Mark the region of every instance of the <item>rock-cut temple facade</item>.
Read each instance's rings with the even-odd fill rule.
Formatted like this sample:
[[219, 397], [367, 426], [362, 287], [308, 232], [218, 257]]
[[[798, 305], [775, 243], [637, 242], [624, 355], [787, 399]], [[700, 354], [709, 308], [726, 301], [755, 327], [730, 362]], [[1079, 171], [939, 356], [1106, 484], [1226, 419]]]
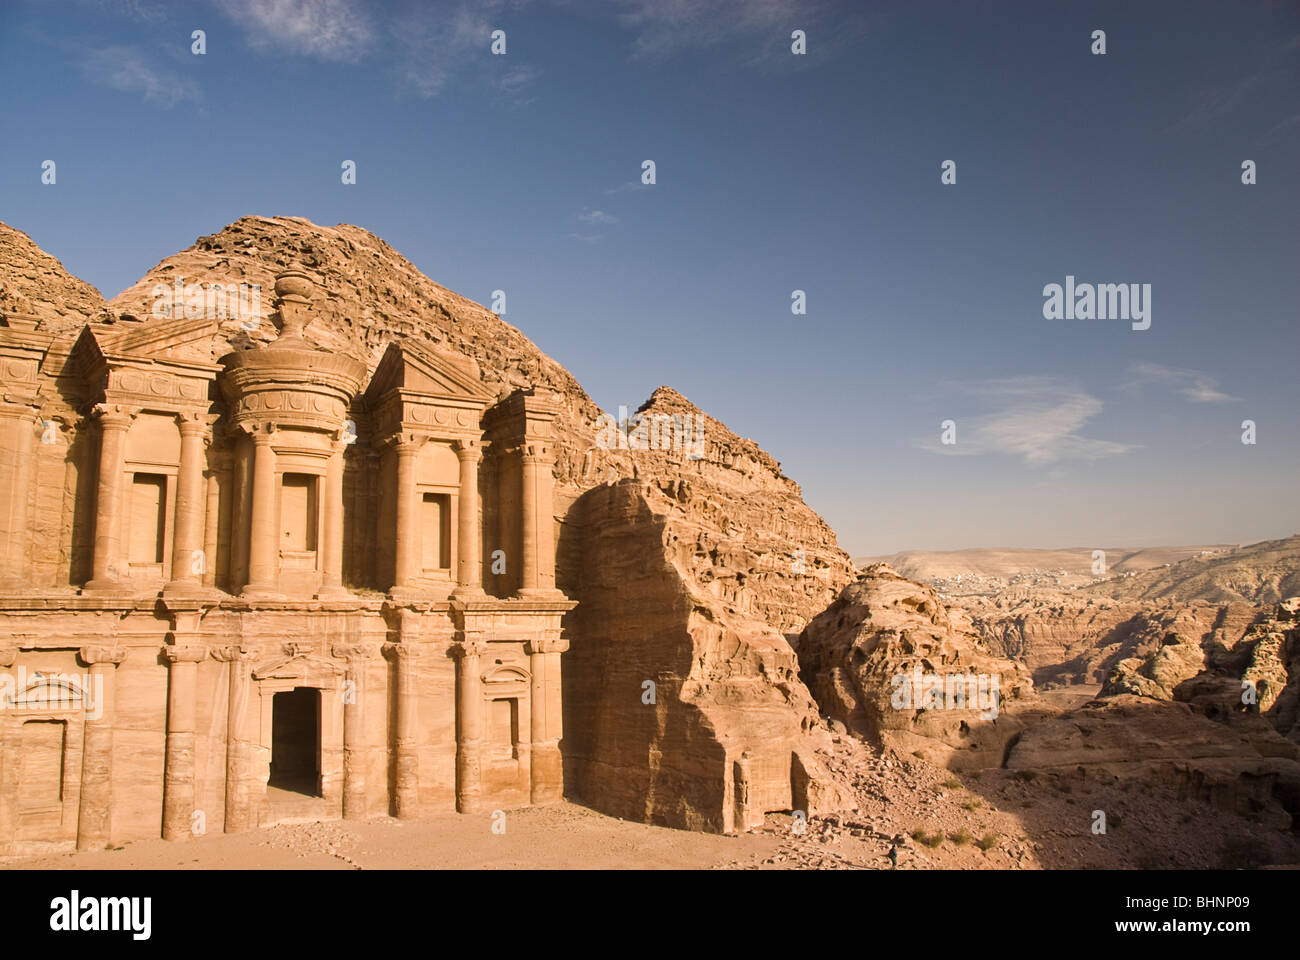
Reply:
[[555, 586], [555, 520], [551, 495], [556, 398], [530, 389], [497, 396], [485, 390], [473, 361], [412, 338], [393, 337], [370, 375], [360, 359], [320, 348], [309, 336], [313, 281], [300, 270], [276, 278], [279, 336], [215, 355], [219, 321], [179, 317], [87, 325], [75, 336], [55, 336], [17, 309], [0, 324], [0, 855], [87, 849], [155, 836], [179, 840], [217, 831], [238, 832], [292, 817], [410, 817], [452, 809], [468, 812], [554, 801], [562, 795], [560, 654], [566, 647], [560, 621], [574, 605]]

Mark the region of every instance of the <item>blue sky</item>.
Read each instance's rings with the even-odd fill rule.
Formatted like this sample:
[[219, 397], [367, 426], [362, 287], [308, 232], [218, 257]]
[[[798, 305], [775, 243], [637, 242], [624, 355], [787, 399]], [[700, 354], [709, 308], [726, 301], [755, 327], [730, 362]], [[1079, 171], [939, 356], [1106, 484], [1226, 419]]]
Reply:
[[[0, 8], [0, 54], [8, 148], [0, 153], [0, 214], [110, 298], [163, 258], [245, 214], [305, 216], [320, 224], [353, 223], [377, 233], [436, 281], [483, 303], [504, 288], [510, 320], [571, 371], [603, 408], [634, 407], [664, 382], [775, 455], [854, 556], [906, 549], [1243, 542], [1300, 533], [1300, 332], [1300, 7], [1293, 3], [813, 3], [790, 0], [640, 0], [366, 4], [334, 0], [236, 0], [220, 3], [10, 2]], [[1151, 329], [1135, 332], [1125, 320], [1044, 320], [1043, 288], [1070, 275], [1082, 283], [1151, 283]], [[58, 184], [41, 185], [40, 163], [56, 160]], [[807, 55], [790, 53], [793, 29], [807, 31]], [[807, 291], [807, 315], [791, 314], [792, 290]], [[340, 163], [357, 162], [357, 184], [340, 184]], [[506, 31], [506, 55], [490, 54], [492, 30]], [[1257, 444], [1241, 444], [1242, 420], [1257, 422]], [[956, 421], [956, 445], [938, 443], [945, 419]], [[956, 161], [957, 184], [940, 183], [942, 161]], [[192, 30], [206, 31], [206, 55], [191, 54]], [[644, 159], [655, 160], [657, 183], [639, 184]], [[1091, 54], [1093, 30], [1106, 30], [1106, 55]], [[1257, 163], [1257, 184], [1240, 183], [1245, 159]]]

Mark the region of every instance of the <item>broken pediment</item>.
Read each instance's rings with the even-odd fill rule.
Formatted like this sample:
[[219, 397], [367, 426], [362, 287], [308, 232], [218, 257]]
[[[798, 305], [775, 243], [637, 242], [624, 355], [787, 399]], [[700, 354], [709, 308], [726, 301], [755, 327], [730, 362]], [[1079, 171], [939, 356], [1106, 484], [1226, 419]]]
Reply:
[[472, 360], [435, 349], [418, 341], [407, 339], [390, 344], [377, 367], [366, 392], [367, 399], [373, 403], [396, 389], [433, 398], [476, 401], [484, 405], [494, 397], [479, 380], [477, 367]]

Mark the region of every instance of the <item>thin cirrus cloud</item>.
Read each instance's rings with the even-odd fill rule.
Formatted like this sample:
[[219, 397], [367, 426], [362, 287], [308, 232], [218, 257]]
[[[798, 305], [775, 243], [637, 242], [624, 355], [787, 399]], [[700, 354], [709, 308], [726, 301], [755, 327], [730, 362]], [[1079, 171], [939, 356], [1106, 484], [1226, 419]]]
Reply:
[[80, 56], [83, 75], [90, 81], [126, 93], [141, 93], [145, 101], [168, 108], [186, 100], [198, 100], [200, 96], [197, 84], [160, 66], [155, 58], [150, 58], [137, 48], [123, 45], [114, 45], [85, 51]]
[[614, 224], [618, 222], [617, 217], [602, 210], [596, 209], [586, 209], [577, 215], [577, 219], [581, 222], [588, 224]]
[[357, 63], [372, 50], [375, 39], [375, 31], [364, 5], [344, 0], [229, 0], [217, 7], [244, 31], [248, 43], [255, 48], [271, 48], [332, 61]]
[[987, 412], [951, 418], [956, 422], [956, 444], [943, 444], [934, 436], [916, 441], [916, 445], [932, 452], [954, 455], [997, 455], [1018, 457], [1027, 465], [1041, 465], [1067, 461], [1093, 461], [1116, 456], [1135, 449], [1134, 445], [1084, 436], [1082, 432], [1089, 421], [1100, 413], [1103, 407], [1102, 401], [1072, 384], [1052, 378], [1027, 376], [956, 386], [969, 405], [986, 408]]
[[1137, 391], [1147, 385], [1163, 386], [1172, 390], [1191, 403], [1224, 403], [1239, 402], [1241, 398], [1225, 393], [1218, 388], [1218, 379], [1210, 374], [1196, 370], [1175, 368], [1153, 363], [1137, 363], [1130, 366], [1129, 379], [1124, 388], [1130, 391]]
[[791, 24], [805, 24], [820, 14], [825, 4], [803, 0], [624, 0], [620, 17], [622, 24], [636, 32], [631, 51], [634, 59], [656, 61], [667, 59], [684, 49], [712, 45], [737, 35], [770, 33], [785, 28], [782, 37], [788, 36]]
[[444, 0], [434, 3], [412, 2], [387, 10], [351, 0], [236, 0], [220, 7], [243, 30], [251, 47], [328, 61], [356, 64], [382, 55], [399, 87], [426, 99], [438, 96], [458, 73], [474, 69], [491, 71], [487, 81], [503, 93], [514, 96], [537, 80], [541, 71], [514, 58], [488, 58], [493, 30], [502, 28], [509, 13], [525, 5], [527, 0]]

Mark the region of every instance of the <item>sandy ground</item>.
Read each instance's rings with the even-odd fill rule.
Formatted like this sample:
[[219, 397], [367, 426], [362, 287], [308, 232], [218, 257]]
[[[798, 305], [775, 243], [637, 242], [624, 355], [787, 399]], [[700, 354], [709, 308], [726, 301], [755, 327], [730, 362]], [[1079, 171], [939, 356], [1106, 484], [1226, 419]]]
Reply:
[[362, 822], [332, 821], [278, 825], [238, 835], [217, 834], [181, 844], [156, 839], [133, 842], [113, 850], [57, 855], [3, 863], [5, 869], [391, 869], [420, 868], [463, 869], [709, 869], [739, 859], [767, 859], [778, 849], [779, 837], [759, 835], [729, 837], [688, 832], [622, 821], [570, 803], [506, 811], [504, 834], [493, 833], [491, 815], [448, 814], [411, 822], [387, 818]]

